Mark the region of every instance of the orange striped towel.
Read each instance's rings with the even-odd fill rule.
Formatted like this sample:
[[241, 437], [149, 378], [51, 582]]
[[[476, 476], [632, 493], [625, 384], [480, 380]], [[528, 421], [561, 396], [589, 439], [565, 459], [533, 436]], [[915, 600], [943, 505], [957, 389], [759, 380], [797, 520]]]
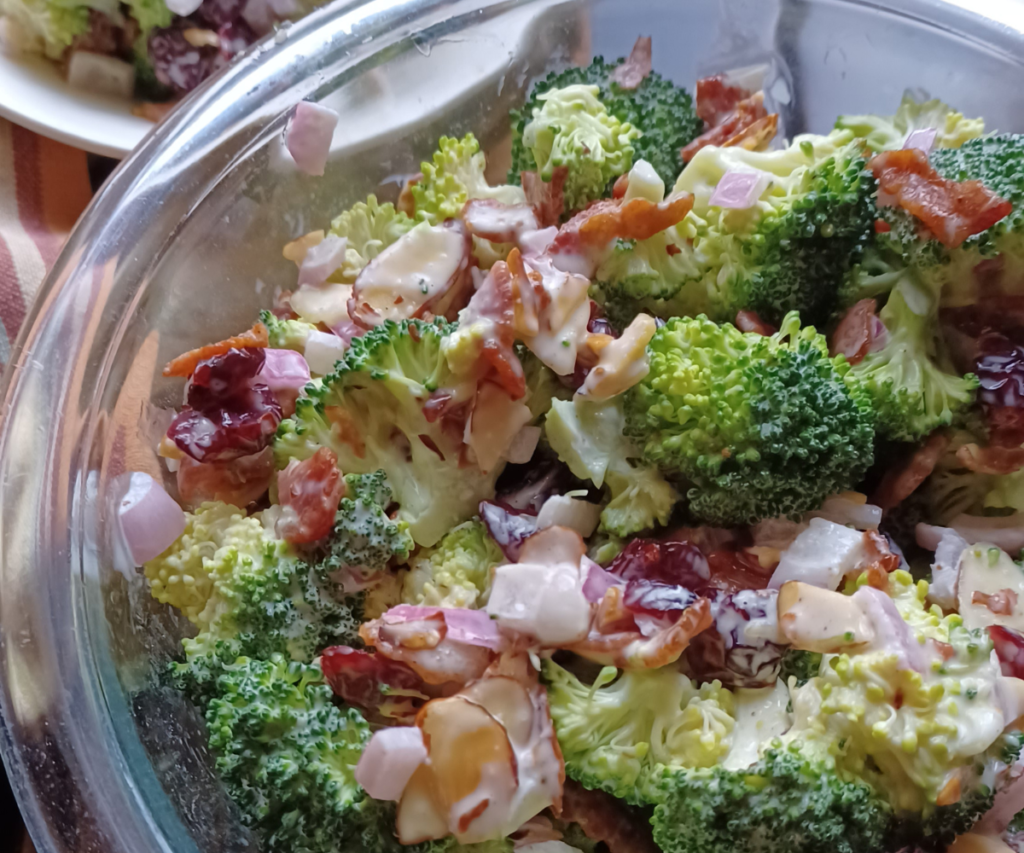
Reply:
[[55, 261], [71, 229], [90, 200], [91, 190], [85, 153], [0, 119], [0, 366], [9, 361], [10, 349], [42, 280]]

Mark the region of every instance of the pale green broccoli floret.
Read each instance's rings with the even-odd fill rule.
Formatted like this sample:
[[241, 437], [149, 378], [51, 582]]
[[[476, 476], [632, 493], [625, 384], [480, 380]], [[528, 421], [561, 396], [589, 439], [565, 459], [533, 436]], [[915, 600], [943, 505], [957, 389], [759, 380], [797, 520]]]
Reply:
[[[978, 382], [973, 374], [962, 376], [954, 371], [942, 340], [938, 319], [938, 301], [908, 281], [893, 291], [879, 315], [888, 333], [883, 346], [869, 353], [847, 373], [847, 381], [856, 385], [866, 393], [874, 411], [879, 431], [895, 440], [914, 441], [942, 426], [948, 426], [964, 414], [973, 401]], [[915, 303], [913, 307], [908, 303], [907, 294]]]
[[260, 313], [260, 321], [268, 328], [269, 345], [274, 348], [294, 350], [303, 353], [309, 332], [316, 330], [316, 325], [297, 319], [280, 319], [269, 311], [265, 310]]
[[549, 706], [568, 775], [586, 787], [605, 790], [634, 804], [651, 802], [650, 781], [658, 781], [665, 770], [712, 767], [726, 755], [735, 723], [733, 695], [717, 681], [698, 686], [674, 667], [620, 672], [613, 667], [603, 668], [592, 686], [581, 683], [572, 673], [549, 660], [544, 662], [543, 676], [547, 685]]
[[404, 581], [402, 598], [406, 603], [442, 607], [477, 608], [485, 604], [490, 586], [492, 568], [506, 561], [501, 551], [490, 536], [484, 523], [474, 520], [458, 526], [451, 531], [433, 548], [421, 550], [411, 562], [411, 569]]
[[261, 848], [271, 853], [327, 853], [357, 847], [365, 821], [359, 809], [366, 796], [353, 777], [354, 769], [372, 732], [357, 710], [335, 706], [331, 688], [325, 683], [319, 666], [297, 664], [275, 655], [266, 661], [241, 657], [226, 667], [217, 679], [216, 693], [205, 710], [211, 748], [216, 756], [216, 765], [228, 792], [239, 808], [244, 823], [260, 833]]
[[333, 527], [326, 544], [327, 556], [317, 564], [317, 571], [326, 578], [336, 571], [345, 567], [361, 568], [367, 574], [383, 570], [392, 559], [405, 560], [414, 546], [406, 521], [390, 519], [386, 511], [392, 502], [392, 491], [383, 470], [367, 474], [350, 474], [345, 476], [345, 496], [341, 499]]
[[376, 197], [370, 194], [366, 201], [357, 203], [334, 219], [331, 226], [331, 234], [348, 239], [343, 265], [330, 278], [331, 282], [351, 284], [363, 268], [382, 251], [412, 229], [416, 223], [409, 217], [397, 210], [392, 203], [379, 204]]
[[606, 196], [609, 182], [631, 169], [634, 155], [633, 141], [642, 134], [628, 122], [623, 123], [609, 113], [600, 99], [598, 86], [575, 84], [563, 88], [549, 91], [539, 96], [540, 104], [522, 133], [523, 145], [530, 150], [542, 180], [551, 182], [554, 169], [563, 166], [569, 168], [563, 189], [567, 211], [582, 209], [588, 202]]
[[907, 136], [914, 130], [933, 129], [937, 131], [934, 144], [936, 148], [957, 148], [967, 141], [981, 136], [984, 132], [984, 119], [968, 119], [938, 99], [919, 102], [909, 92], [904, 95], [894, 116], [860, 115], [839, 116], [835, 125], [837, 129], [852, 131], [856, 136], [864, 140], [874, 153], [902, 148]]
[[661, 475], [655, 466], [642, 463], [638, 449], [624, 436], [625, 418], [621, 397], [598, 403], [578, 398], [574, 400], [553, 400], [544, 424], [549, 444], [577, 478], [591, 480], [598, 488], [607, 483], [612, 498], [601, 512], [601, 530], [624, 537], [667, 523], [673, 507], [679, 499], [677, 492]]
[[434, 224], [458, 216], [468, 199], [493, 199], [508, 205], [525, 204], [525, 195], [520, 187], [509, 185], [491, 187], [484, 178], [485, 157], [474, 134], [468, 133], [461, 140], [442, 136], [431, 161], [420, 164], [423, 178], [412, 185], [411, 190], [415, 203], [416, 219]]
[[306, 459], [320, 446], [328, 446], [337, 454], [339, 468], [346, 473], [371, 473], [383, 469], [399, 507], [396, 519], [408, 524], [408, 531], [418, 545], [433, 546], [448, 530], [475, 515], [480, 501], [492, 497], [501, 464], [486, 474], [474, 465], [461, 464], [463, 442], [438, 420], [429, 421], [422, 408], [433, 392], [442, 387], [458, 390], [462, 378], [452, 374], [442, 352], [442, 341], [455, 327], [439, 319], [430, 324], [422, 321], [386, 322], [354, 340], [334, 370], [320, 385], [308, 384], [305, 395], [297, 400], [295, 416], [281, 422], [273, 445], [277, 467], [285, 467], [291, 458]]
[[[51, 0], [0, 0], [0, 16], [6, 16], [17, 28], [19, 42], [16, 46], [19, 50], [43, 52], [52, 59], [60, 59], [64, 52], [74, 41], [75, 37], [89, 30], [89, 11], [92, 4], [70, 2], [62, 3]], [[110, 11], [116, 12], [118, 4], [110, 4]]]
[[989, 477], [987, 482], [988, 490], [984, 498], [984, 506], [989, 508], [1012, 509], [1019, 511], [1024, 511], [1024, 469], [1008, 474]]
[[819, 507], [827, 496], [847, 490], [857, 483], [872, 460], [874, 436], [872, 416], [865, 396], [843, 382], [848, 368], [843, 357], [829, 358], [826, 340], [811, 327], [801, 327], [794, 313], [785, 319], [779, 332], [770, 337], [740, 332], [730, 324], [715, 324], [705, 317], [672, 319], [656, 332], [648, 347], [651, 372], [625, 394], [626, 433], [642, 451], [645, 461], [657, 465], [667, 476], [685, 478], [692, 486], [688, 493], [692, 513], [712, 523], [727, 525], [798, 514]]

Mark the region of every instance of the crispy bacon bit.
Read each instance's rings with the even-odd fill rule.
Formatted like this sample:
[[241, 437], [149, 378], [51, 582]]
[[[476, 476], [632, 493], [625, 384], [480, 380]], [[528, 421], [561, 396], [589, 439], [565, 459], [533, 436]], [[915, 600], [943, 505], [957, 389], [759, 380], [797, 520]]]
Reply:
[[734, 110], [703, 134], [695, 139], [682, 149], [681, 154], [684, 162], [689, 162], [701, 148], [711, 145], [723, 145], [737, 137], [746, 129], [768, 116], [763, 103], [764, 97], [762, 92], [758, 92], [736, 103]]
[[568, 174], [568, 166], [560, 166], [553, 169], [551, 180], [546, 182], [535, 172], [521, 172], [521, 183], [528, 203], [533, 209], [541, 228], [558, 225], [565, 211], [564, 202], [564, 187]]
[[961, 795], [961, 783], [959, 775], [955, 775], [945, 784], [936, 797], [936, 806], [948, 806], [959, 802]]
[[849, 308], [839, 323], [832, 337], [830, 352], [832, 356], [843, 354], [849, 364], [854, 365], [860, 362], [869, 352], [873, 339], [873, 320], [877, 305], [874, 299], [862, 299]]
[[764, 336], [769, 336], [773, 334], [777, 331], [774, 327], [762, 320], [756, 312], [748, 310], [740, 310], [736, 316], [735, 325], [740, 331], [755, 333]]
[[740, 102], [751, 97], [753, 93], [741, 87], [726, 84], [724, 75], [718, 74], [699, 79], [696, 84], [696, 112], [709, 128], [717, 127], [735, 110]]
[[243, 508], [256, 501], [268, 490], [275, 468], [272, 450], [268, 447], [259, 453], [221, 462], [200, 463], [187, 456], [181, 458], [176, 478], [179, 495], [186, 506], [194, 508], [207, 501], [219, 501]]
[[973, 591], [971, 600], [972, 604], [986, 606], [993, 614], [1002, 615], [1012, 615], [1017, 605], [1018, 599], [1017, 593], [1005, 587], [994, 594], [987, 594], [978, 590]]
[[874, 225], [875, 232], [879, 234], [888, 233], [891, 231], [891, 227], [888, 222], [882, 219], [876, 219]]
[[342, 442], [348, 444], [354, 454], [359, 458], [365, 458], [365, 444], [360, 433], [359, 428], [351, 414], [345, 409], [339, 406], [326, 406], [324, 412], [325, 416], [331, 424], [332, 432], [336, 434]]
[[987, 628], [1000, 664], [1003, 675], [1010, 677], [1024, 678], [1024, 635], [1017, 631], [1004, 626], [992, 625]]
[[636, 41], [628, 58], [611, 73], [611, 80], [623, 89], [630, 90], [636, 89], [651, 72], [652, 68], [652, 38], [648, 36], [641, 36]]
[[232, 349], [255, 348], [264, 348], [269, 346], [268, 329], [261, 323], [256, 323], [251, 330], [215, 343], [206, 345], [189, 351], [170, 361], [163, 369], [163, 376], [187, 378], [191, 376], [200, 362], [215, 356], [224, 354]]
[[277, 526], [278, 536], [293, 544], [303, 544], [317, 541], [330, 533], [345, 486], [338, 468], [336, 454], [328, 448], [320, 447], [312, 457], [301, 461], [293, 459], [284, 470], [278, 474], [278, 488], [279, 502], [283, 511]]
[[941, 177], [931, 165], [926, 154], [918, 149], [901, 149], [877, 154], [868, 164], [879, 183], [880, 192], [892, 196], [901, 207], [922, 221], [942, 244], [955, 249], [968, 238], [989, 228], [1012, 211], [1012, 204], [989, 190], [979, 181], [954, 182]]
[[[508, 263], [499, 261], [493, 265], [463, 313], [462, 324], [467, 327], [482, 320], [489, 321], [487, 333], [483, 336], [481, 354], [485, 362], [490, 365], [499, 385], [515, 400], [525, 396], [525, 377], [522, 366], [513, 348], [515, 341], [515, 304], [512, 275]], [[511, 251], [518, 257], [518, 248]]]
[[390, 660], [382, 655], [344, 646], [334, 646], [324, 650], [321, 656], [321, 667], [325, 678], [333, 691], [347, 703], [358, 708], [373, 722], [394, 721], [412, 725], [420, 706], [437, 691], [431, 688], [406, 664]]
[[606, 844], [610, 853], [660, 853], [654, 842], [649, 823], [642, 814], [634, 812], [621, 801], [602, 791], [588, 790], [572, 780], [566, 780], [564, 785], [561, 816], [564, 821], [578, 824], [588, 838]]
[[779, 115], [774, 113], [758, 119], [748, 126], [740, 130], [733, 136], [722, 143], [722, 147], [737, 147], [745, 150], [754, 151], [764, 150], [768, 144], [775, 136], [777, 132]]
[[956, 455], [959, 462], [966, 468], [977, 473], [992, 475], [1003, 475], [1013, 473], [1024, 467], [1024, 447], [1001, 447], [997, 446], [981, 447], [972, 443], [963, 446], [958, 449]]
[[613, 184], [612, 195], [613, 199], [623, 199], [628, 189], [629, 181], [628, 173], [619, 176]]
[[600, 200], [574, 216], [560, 230], [551, 246], [552, 253], [577, 250], [580, 246], [603, 247], [616, 238], [644, 240], [682, 221], [693, 206], [693, 195], [682, 192], [671, 195], [663, 201], [656, 204], [644, 198], [635, 198], [625, 202], [615, 199]]
[[887, 471], [872, 500], [873, 504], [885, 510], [892, 509], [912, 494], [931, 473], [939, 459], [949, 445], [950, 437], [947, 432], [940, 430], [931, 434], [921, 447], [913, 454], [906, 464], [899, 468]]
[[423, 172], [418, 172], [405, 179], [396, 204], [396, 210], [412, 218], [415, 214], [415, 199], [412, 192], [412, 187], [422, 181], [424, 177]]

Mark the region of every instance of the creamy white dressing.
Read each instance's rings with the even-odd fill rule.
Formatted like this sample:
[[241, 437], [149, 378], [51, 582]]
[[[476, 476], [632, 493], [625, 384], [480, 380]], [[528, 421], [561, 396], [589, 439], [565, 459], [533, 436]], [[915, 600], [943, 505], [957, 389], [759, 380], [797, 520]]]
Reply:
[[780, 680], [774, 686], [756, 689], [742, 688], [733, 691], [735, 724], [731, 736], [731, 743], [729, 751], [721, 763], [728, 770], [742, 770], [758, 760], [762, 745], [774, 738], [783, 735], [790, 727], [792, 720], [787, 708], [790, 700], [788, 687]]
[[[1024, 570], [1004, 551], [993, 545], [979, 543], [963, 551], [961, 556], [957, 586], [957, 598], [960, 614], [967, 629], [982, 628], [992, 625], [1001, 625], [1024, 632]], [[988, 596], [997, 596], [1011, 612], [996, 612], [983, 600]], [[1005, 609], [996, 604], [992, 604], [999, 610]]]
[[858, 602], [847, 596], [809, 584], [798, 582], [789, 582], [780, 590], [778, 602], [780, 631], [794, 648], [811, 651], [834, 652], [844, 647], [869, 643], [875, 638], [875, 632], [871, 621]]

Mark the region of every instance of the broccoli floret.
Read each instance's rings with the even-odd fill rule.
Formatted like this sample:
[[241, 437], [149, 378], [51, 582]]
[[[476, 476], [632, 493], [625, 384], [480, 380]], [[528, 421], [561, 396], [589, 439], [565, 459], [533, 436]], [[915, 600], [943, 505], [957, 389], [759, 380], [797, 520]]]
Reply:
[[953, 371], [940, 337], [938, 318], [938, 302], [915, 288], [910, 297], [923, 301], [912, 310], [905, 296], [905, 288], [913, 286], [908, 283], [896, 289], [891, 295], [879, 315], [889, 334], [881, 349], [869, 352], [847, 375], [847, 381], [860, 387], [871, 400], [879, 431], [894, 440], [915, 441], [939, 427], [953, 424], [973, 402], [978, 380], [972, 373], [962, 377]]
[[797, 686], [803, 686], [809, 679], [819, 675], [822, 659], [822, 654], [808, 651], [793, 649], [787, 649], [782, 658], [779, 679], [788, 684], [790, 677], [795, 678]]
[[607, 483], [612, 498], [601, 512], [601, 530], [624, 537], [667, 523], [673, 507], [679, 501], [679, 495], [653, 465], [643, 463], [638, 450], [623, 434], [625, 419], [621, 396], [605, 402], [597, 403], [582, 399], [553, 401], [544, 423], [546, 436], [551, 447], [577, 478], [591, 480], [598, 488]]
[[452, 530], [433, 548], [421, 550], [412, 561], [410, 571], [405, 578], [402, 597], [406, 603], [431, 606], [474, 608], [481, 607], [486, 601], [490, 586], [492, 568], [505, 561], [501, 551], [490, 536], [484, 524], [477, 519], [458, 526]]
[[968, 119], [938, 99], [919, 102], [908, 91], [903, 97], [895, 116], [859, 115], [839, 116], [835, 128], [852, 131], [857, 137], [863, 139], [873, 152], [878, 152], [902, 148], [908, 135], [914, 130], [933, 129], [937, 131], [934, 144], [936, 148], [957, 148], [967, 141], [981, 136], [984, 132], [984, 119]]
[[343, 265], [330, 278], [331, 282], [353, 284], [359, 272], [374, 258], [415, 226], [415, 221], [396, 209], [392, 203], [379, 204], [376, 197], [370, 194], [365, 202], [356, 203], [353, 207], [339, 215], [332, 221], [331, 233], [348, 240]]
[[261, 847], [269, 853], [292, 853], [297, 850], [326, 853], [347, 849], [360, 829], [359, 804], [366, 796], [353, 778], [353, 770], [371, 734], [368, 725], [356, 710], [334, 706], [332, 690], [324, 681], [319, 666], [290, 662], [278, 655], [264, 661], [242, 657], [224, 668], [216, 683], [216, 697], [209, 702], [205, 714], [217, 768], [246, 825], [260, 832]]
[[316, 325], [297, 319], [280, 319], [269, 311], [265, 310], [260, 313], [260, 320], [268, 330], [269, 344], [274, 348], [295, 350], [301, 353], [305, 351], [305, 345], [309, 332], [316, 330]]
[[958, 148], [945, 148], [932, 151], [929, 160], [941, 177], [955, 181], [979, 180], [988, 189], [1012, 203], [1013, 211], [986, 230], [970, 237], [955, 249], [949, 249], [934, 239], [921, 240], [919, 220], [899, 207], [881, 207], [876, 214], [888, 223], [890, 230], [875, 237], [883, 249], [901, 257], [928, 290], [955, 304], [966, 304], [977, 300], [974, 270], [981, 261], [1001, 256], [1001, 279], [1009, 286], [1024, 279], [1024, 134], [1002, 134], [969, 140]]
[[571, 673], [548, 659], [543, 668], [551, 714], [568, 775], [589, 789], [602, 789], [635, 805], [652, 802], [662, 774], [665, 769], [713, 767], [729, 750], [729, 737], [735, 725], [733, 695], [717, 681], [697, 686], [674, 667], [620, 672], [613, 667], [603, 668], [592, 686], [583, 684]]
[[[239, 508], [221, 503], [206, 503], [187, 515], [185, 531], [166, 552], [143, 566], [154, 599], [179, 608], [200, 630], [196, 637], [182, 641], [189, 658], [219, 653], [217, 644], [233, 640], [232, 654], [266, 658], [277, 652], [307, 663], [328, 643], [355, 642], [360, 618], [359, 599], [345, 599], [333, 585], [321, 583], [309, 564], [297, 558], [287, 543], [270, 535], [257, 517], [247, 517]], [[199, 662], [200, 670], [215, 664]]]
[[523, 137], [526, 128], [541, 105], [541, 96], [551, 91], [575, 85], [598, 86], [598, 96], [609, 114], [624, 124], [628, 124], [640, 131], [641, 136], [633, 142], [634, 158], [649, 161], [667, 186], [674, 182], [682, 168], [681, 149], [704, 131], [703, 122], [696, 114], [691, 96], [685, 90], [654, 72], [650, 73], [635, 90], [623, 89], [611, 79], [611, 74], [624, 60], [608, 63], [598, 56], [589, 66], [554, 72], [535, 84], [523, 108], [512, 112], [510, 116], [512, 127], [512, 164], [508, 178], [510, 183], [519, 184], [522, 171], [536, 171], [537, 164], [530, 149], [524, 144]]
[[475, 515], [480, 500], [491, 498], [502, 465], [485, 474], [474, 465], [460, 465], [462, 442], [438, 421], [430, 422], [422, 409], [432, 393], [442, 387], [456, 395], [473, 391], [458, 387], [460, 379], [450, 372], [440, 344], [454, 327], [440, 319], [430, 323], [419, 321], [386, 322], [354, 340], [332, 373], [319, 385], [307, 385], [307, 396], [298, 399], [294, 416], [280, 424], [274, 446], [278, 467], [284, 467], [290, 458], [307, 458], [320, 446], [328, 446], [336, 453], [340, 469], [348, 473], [370, 473], [383, 469], [399, 507], [397, 520], [405, 522], [415, 543], [425, 546], [434, 545], [448, 530]]
[[431, 161], [420, 164], [423, 178], [411, 186], [417, 220], [426, 221], [432, 224], [459, 216], [466, 201], [470, 199], [493, 199], [508, 205], [525, 203], [525, 195], [520, 187], [506, 185], [492, 188], [484, 178], [485, 156], [480, 150], [479, 142], [471, 132], [461, 139], [441, 137]]
[[548, 91], [538, 96], [540, 104], [533, 117], [523, 130], [522, 143], [530, 151], [541, 179], [550, 183], [555, 168], [565, 166], [569, 170], [563, 187], [566, 210], [580, 210], [589, 202], [604, 197], [610, 182], [617, 177], [628, 172], [633, 163], [634, 151], [632, 143], [640, 134], [636, 128], [610, 115], [598, 96], [600, 90], [597, 86], [572, 85]]
[[317, 565], [317, 573], [327, 581], [335, 571], [346, 567], [358, 567], [368, 574], [385, 569], [392, 558], [404, 562], [414, 546], [406, 521], [390, 519], [386, 511], [392, 502], [392, 492], [383, 470], [368, 474], [349, 474], [344, 477], [346, 487], [345, 496], [341, 499], [333, 527], [325, 546], [327, 554]]
[[0, 12], [11, 20], [18, 29], [18, 37], [24, 41], [18, 44], [19, 50], [44, 52], [50, 59], [59, 60], [76, 37], [88, 31], [90, 6], [85, 3], [60, 3], [49, 0], [6, 0], [0, 6]]
[[827, 755], [793, 746], [769, 750], [756, 764], [741, 771], [731, 771], [720, 768], [665, 773], [652, 821], [655, 841], [665, 853], [731, 853], [736, 850], [785, 851], [792, 853], [869, 853], [883, 849], [892, 814], [889, 804], [864, 781], [838, 773]]
[[716, 325], [705, 317], [673, 319], [657, 331], [649, 345], [650, 373], [625, 394], [626, 434], [634, 440], [648, 462], [658, 465], [666, 475], [683, 478], [691, 484], [688, 494], [692, 513], [712, 523], [727, 525], [780, 516], [792, 516], [817, 507], [828, 496], [848, 489], [858, 482], [873, 458], [872, 416], [868, 402], [858, 390], [847, 388], [844, 378], [849, 368], [843, 357], [829, 358], [825, 339], [811, 327], [800, 328], [798, 316], [790, 314], [772, 337], [740, 332], [729, 324]]

